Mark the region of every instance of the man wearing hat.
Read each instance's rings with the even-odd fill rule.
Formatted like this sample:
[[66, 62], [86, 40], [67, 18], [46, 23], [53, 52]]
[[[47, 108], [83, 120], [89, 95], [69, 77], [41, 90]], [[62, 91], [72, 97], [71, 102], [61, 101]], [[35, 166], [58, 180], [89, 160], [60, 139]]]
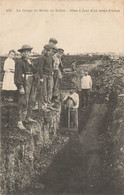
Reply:
[[53, 83], [53, 60], [52, 55], [54, 54], [53, 50], [53, 46], [52, 46], [48, 44], [44, 46], [44, 51], [40, 57], [38, 61], [38, 66], [40, 79], [42, 91], [42, 96], [40, 101], [41, 109], [42, 109], [48, 105], [49, 104], [50, 106], [51, 102], [52, 95]]
[[68, 130], [69, 130], [73, 129], [78, 130], [78, 114], [79, 100], [79, 96], [75, 91], [75, 89], [70, 89], [69, 94], [66, 95], [64, 99], [64, 102], [66, 106], [67, 111], [68, 125]]
[[64, 54], [64, 49], [60, 48], [58, 48], [57, 52], [59, 56], [60, 61], [59, 68], [62, 74], [63, 74], [63, 68], [62, 57]]
[[74, 60], [71, 65], [72, 69], [72, 71], [76, 72], [76, 61]]
[[60, 48], [59, 48], [53, 57], [54, 62], [53, 67], [54, 65], [54, 73], [53, 78], [54, 82], [53, 89], [53, 94], [55, 97], [57, 93], [58, 95], [59, 89], [59, 84], [60, 80], [62, 77], [63, 69], [63, 65], [61, 60], [62, 54], [63, 56], [64, 50]]
[[50, 54], [52, 57], [56, 54], [58, 49], [57, 48], [57, 47], [53, 45], [49, 45], [51, 49], [49, 50], [51, 51]]
[[53, 46], [55, 46], [58, 42], [55, 38], [50, 38], [49, 41], [48, 45], [49, 44]]
[[[48, 44], [49, 45], [54, 47], [52, 48], [55, 48], [56, 51], [56, 48], [57, 50], [56, 45], [58, 42], [55, 38], [50, 38]], [[44, 52], [44, 49], [41, 53], [41, 56]], [[54, 49], [53, 49], [53, 50], [54, 50]]]
[[22, 57], [17, 61], [15, 68], [14, 82], [17, 87], [19, 93], [18, 102], [18, 110], [19, 114], [18, 127], [20, 129], [25, 129], [24, 124], [23, 126], [23, 121], [26, 121], [33, 122], [34, 120], [30, 118], [32, 111], [34, 101], [35, 97], [34, 80], [34, 73], [35, 75], [37, 71], [33, 63], [30, 59], [29, 56], [33, 48], [28, 45], [23, 45], [21, 49], [17, 50], [21, 53]]

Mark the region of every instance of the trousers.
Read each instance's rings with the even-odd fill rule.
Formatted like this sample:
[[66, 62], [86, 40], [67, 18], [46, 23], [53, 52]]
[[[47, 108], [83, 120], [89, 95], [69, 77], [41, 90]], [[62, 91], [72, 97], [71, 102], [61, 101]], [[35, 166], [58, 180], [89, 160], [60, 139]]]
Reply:
[[28, 76], [25, 80], [25, 94], [18, 94], [18, 109], [19, 121], [25, 121], [25, 119], [31, 116], [33, 107], [34, 107], [35, 100], [35, 96], [34, 77], [32, 76]]
[[43, 105], [45, 103], [50, 103], [52, 98], [53, 84], [53, 76], [51, 75], [43, 75], [42, 91], [42, 101]]
[[60, 82], [59, 74], [58, 70], [56, 70], [54, 71], [53, 80], [53, 93], [54, 95], [58, 94], [59, 90], [59, 80]]
[[[70, 122], [70, 128], [73, 128], [78, 129], [78, 108], [69, 108], [71, 109], [67, 108], [67, 114], [70, 109], [70, 121], [67, 122]], [[69, 118], [69, 115], [68, 116]]]
[[87, 106], [88, 106], [89, 102], [89, 99], [90, 89], [82, 89], [82, 96], [81, 94], [82, 98], [82, 107]]

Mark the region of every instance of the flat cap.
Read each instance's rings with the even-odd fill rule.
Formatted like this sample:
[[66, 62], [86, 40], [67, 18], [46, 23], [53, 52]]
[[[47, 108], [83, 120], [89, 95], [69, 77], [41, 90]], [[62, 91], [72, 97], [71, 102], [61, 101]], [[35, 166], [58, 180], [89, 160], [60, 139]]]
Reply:
[[56, 46], [51, 45], [51, 49], [57, 52], [58, 50]]
[[52, 48], [51, 45], [48, 44], [44, 46], [44, 49], [48, 50], [48, 51]]
[[55, 44], [59, 43], [58, 42], [55, 38], [51, 38], [50, 37], [49, 42], [53, 42]]
[[63, 54], [64, 50], [65, 49], [60, 48], [59, 47], [57, 51], [60, 52], [62, 52]]
[[21, 49], [18, 49], [19, 52], [22, 52], [26, 50], [30, 51], [34, 48], [28, 45], [23, 45]]

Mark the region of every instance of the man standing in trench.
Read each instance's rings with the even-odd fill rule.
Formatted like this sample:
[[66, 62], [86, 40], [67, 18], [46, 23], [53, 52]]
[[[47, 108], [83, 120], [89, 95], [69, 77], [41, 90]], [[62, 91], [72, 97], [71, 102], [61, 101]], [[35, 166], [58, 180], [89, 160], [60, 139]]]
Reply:
[[82, 96], [81, 94], [82, 100], [82, 109], [88, 107], [89, 103], [89, 96], [90, 92], [92, 89], [92, 80], [90, 75], [88, 75], [88, 71], [86, 69], [84, 72], [84, 75], [81, 80], [81, 86], [82, 92], [81, 90]]
[[35, 75], [37, 71], [35, 67], [29, 57], [30, 53], [33, 48], [28, 45], [23, 45], [21, 49], [17, 50], [22, 54], [22, 56], [18, 61], [15, 66], [15, 70], [14, 81], [19, 93], [18, 100], [18, 114], [19, 116], [18, 125], [17, 125], [19, 129], [26, 129], [23, 124], [23, 121], [34, 122], [36, 121], [30, 118], [34, 104], [35, 98], [34, 79], [34, 73]]
[[64, 99], [64, 105], [65, 103], [67, 110], [66, 108], [67, 113], [68, 117], [67, 115], [68, 121], [68, 130], [75, 129], [77, 132], [78, 128], [78, 115], [79, 99], [79, 95], [74, 91], [76, 90], [72, 89], [68, 92], [70, 93], [66, 95]]

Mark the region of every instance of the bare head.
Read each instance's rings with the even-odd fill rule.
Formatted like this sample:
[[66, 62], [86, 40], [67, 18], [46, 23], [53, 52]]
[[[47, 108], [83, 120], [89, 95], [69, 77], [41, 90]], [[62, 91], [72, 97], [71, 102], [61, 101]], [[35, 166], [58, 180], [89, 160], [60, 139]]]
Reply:
[[11, 60], [12, 59], [14, 58], [16, 54], [15, 50], [10, 50], [8, 56]]
[[72, 94], [76, 91], [73, 89], [72, 88], [69, 92], [71, 93], [69, 94]]
[[85, 77], [86, 76], [88, 75], [88, 71], [86, 69], [84, 72]]

